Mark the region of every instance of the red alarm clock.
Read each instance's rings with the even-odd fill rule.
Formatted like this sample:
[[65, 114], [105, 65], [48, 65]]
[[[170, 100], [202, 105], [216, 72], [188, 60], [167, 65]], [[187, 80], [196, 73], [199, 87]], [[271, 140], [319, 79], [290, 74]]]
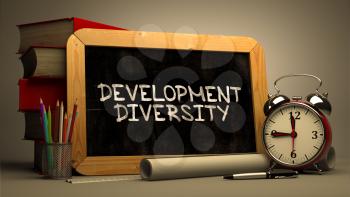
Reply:
[[[322, 171], [319, 168], [318, 163], [325, 158], [331, 145], [332, 137], [332, 133], [330, 125], [326, 115], [330, 115], [331, 111], [331, 105], [327, 98], [327, 93], [320, 94], [319, 89], [322, 84], [321, 79], [313, 75], [305, 74], [293, 74], [280, 77], [273, 83], [277, 93], [268, 99], [264, 106], [264, 110], [266, 117], [264, 124], [262, 137], [264, 146], [267, 153], [275, 164], [288, 168], [298, 170], [306, 169], [314, 166], [316, 169]], [[318, 80], [319, 84], [314, 93], [310, 94], [303, 99], [300, 97], [292, 97], [291, 99], [284, 95], [281, 95], [277, 85], [280, 80], [291, 77], [311, 77]]]

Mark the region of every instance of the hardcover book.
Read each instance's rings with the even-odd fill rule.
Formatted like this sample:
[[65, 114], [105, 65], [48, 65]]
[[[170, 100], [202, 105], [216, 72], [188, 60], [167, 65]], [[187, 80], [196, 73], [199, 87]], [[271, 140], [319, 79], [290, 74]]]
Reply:
[[107, 29], [124, 30], [121, 28], [104, 24], [75, 17], [71, 18], [67, 18], [45, 21], [33, 23], [23, 24], [17, 26], [19, 30], [20, 34], [20, 44], [19, 48], [18, 53], [23, 53], [31, 46], [52, 46], [65, 47], [68, 38], [71, 34], [80, 29], [84, 28]]
[[60, 77], [64, 78], [66, 75], [66, 52], [65, 48], [55, 47], [30, 47], [20, 58], [23, 65], [23, 78], [36, 77], [54, 77], [58, 78]]
[[31, 78], [29, 79], [20, 79], [18, 83], [19, 87], [19, 111], [23, 112], [28, 111], [40, 111], [40, 98], [45, 102], [45, 106], [49, 106], [53, 109], [56, 105], [57, 100], [66, 101], [66, 78]]

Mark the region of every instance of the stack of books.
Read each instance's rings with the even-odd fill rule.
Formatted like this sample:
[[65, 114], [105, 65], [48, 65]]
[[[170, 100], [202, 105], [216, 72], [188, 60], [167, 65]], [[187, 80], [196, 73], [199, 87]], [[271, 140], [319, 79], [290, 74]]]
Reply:
[[74, 17], [26, 24], [17, 25], [20, 33], [20, 46], [18, 51], [23, 67], [23, 78], [19, 79], [18, 85], [19, 87], [19, 111], [23, 113], [25, 117], [25, 126], [24, 139], [34, 141], [34, 168], [40, 170], [41, 158], [41, 148], [44, 142], [44, 133], [41, 125], [40, 116], [40, 98], [44, 101], [45, 105], [51, 107], [51, 109], [55, 108], [57, 101], [63, 101], [66, 107], [66, 43], [70, 35], [82, 28], [109, 29], [120, 30], [124, 29], [79, 18]]

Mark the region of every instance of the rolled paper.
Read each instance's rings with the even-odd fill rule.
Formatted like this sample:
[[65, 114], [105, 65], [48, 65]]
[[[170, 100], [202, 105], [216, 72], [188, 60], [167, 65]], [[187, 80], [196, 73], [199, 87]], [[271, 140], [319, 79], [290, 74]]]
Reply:
[[191, 178], [198, 177], [219, 176], [237, 173], [253, 172], [266, 171], [269, 167], [270, 161], [264, 154], [236, 154], [234, 155], [206, 156], [192, 156], [157, 158], [146, 158], [140, 161], [140, 174], [143, 180], [161, 180], [168, 179]]

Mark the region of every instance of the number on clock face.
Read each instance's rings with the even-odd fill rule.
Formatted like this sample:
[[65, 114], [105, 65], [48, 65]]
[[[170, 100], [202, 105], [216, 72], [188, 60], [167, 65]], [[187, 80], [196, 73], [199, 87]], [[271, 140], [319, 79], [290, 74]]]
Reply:
[[317, 113], [313, 109], [301, 104], [292, 103], [280, 107], [274, 111], [267, 118], [264, 129], [264, 136], [263, 138], [266, 149], [274, 159], [286, 165], [295, 166], [303, 165], [315, 158], [322, 149], [325, 141], [325, 133], [322, 121]]

